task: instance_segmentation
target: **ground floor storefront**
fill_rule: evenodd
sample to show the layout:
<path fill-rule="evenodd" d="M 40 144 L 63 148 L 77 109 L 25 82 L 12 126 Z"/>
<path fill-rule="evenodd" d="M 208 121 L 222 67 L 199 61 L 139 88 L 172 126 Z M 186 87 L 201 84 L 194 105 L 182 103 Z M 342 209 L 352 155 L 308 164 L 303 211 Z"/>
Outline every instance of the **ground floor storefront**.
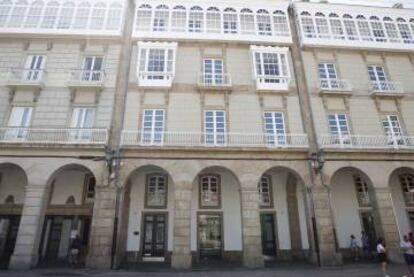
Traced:
<path fill-rule="evenodd" d="M 124 160 L 115 186 L 109 185 L 105 162 L 70 159 L 29 160 L 14 158 L 0 163 L 0 258 L 2 268 L 36 268 L 71 267 L 71 246 L 75 238 L 80 240 L 79 266 L 89 268 L 123 268 L 138 269 L 147 264 L 177 269 L 198 269 L 226 265 L 254 268 L 271 267 L 290 260 L 300 265 L 305 262 L 315 265 L 336 266 L 353 259 L 349 248 L 350 236 L 355 235 L 359 243 L 363 233 L 366 237 L 370 254 L 375 252 L 375 242 L 380 236 L 386 239 L 390 261 L 401 261 L 399 242 L 401 236 L 411 231 L 414 225 L 414 162 L 346 161 L 325 161 L 323 174 L 314 175 L 306 159 L 287 160 L 261 159 L 144 159 L 132 158 Z M 315 176 L 321 179 L 321 184 L 315 186 Z"/>

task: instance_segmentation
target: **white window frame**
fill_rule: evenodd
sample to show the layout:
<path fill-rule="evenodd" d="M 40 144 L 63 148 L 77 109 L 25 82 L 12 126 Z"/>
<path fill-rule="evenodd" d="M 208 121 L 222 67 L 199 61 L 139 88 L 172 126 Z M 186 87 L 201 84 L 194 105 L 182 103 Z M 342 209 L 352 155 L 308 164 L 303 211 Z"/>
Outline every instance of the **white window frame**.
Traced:
<path fill-rule="evenodd" d="M 28 133 L 28 129 L 31 124 L 33 111 L 33 107 L 23 106 L 13 106 L 10 113 L 7 126 L 10 127 L 4 135 L 6 140 L 26 140 Z"/>
<path fill-rule="evenodd" d="M 365 179 L 364 177 L 359 174 L 355 174 L 353 177 L 354 181 L 354 183 L 357 194 L 359 205 L 363 207 L 371 206 L 371 202 L 369 188 L 368 184 Z"/>
<path fill-rule="evenodd" d="M 333 140 L 334 144 L 347 145 L 351 144 L 350 135 L 351 134 L 348 119 L 348 117 L 346 113 L 330 113 L 328 116 L 328 125 L 330 133 L 333 138 Z M 346 127 L 346 130 L 342 130 L 342 127 Z M 333 131 L 332 128 L 336 128 L 336 131 Z M 345 122 L 345 125 L 341 124 L 341 123 Z M 330 124 L 335 122 L 335 125 Z"/>
<path fill-rule="evenodd" d="M 401 187 L 402 192 L 404 196 L 405 203 L 407 206 L 411 206 L 414 205 L 414 175 L 410 174 L 402 174 L 399 176 L 399 180 Z"/>
<path fill-rule="evenodd" d="M 215 58 L 205 58 L 203 61 L 203 83 L 206 85 L 222 85 L 225 83 L 224 68 L 224 63 L 223 59 Z M 211 62 L 211 72 L 207 72 L 207 62 Z M 221 64 L 220 66 L 216 66 L 219 64 Z M 219 70 L 220 67 L 221 65 L 221 70 Z"/>
<path fill-rule="evenodd" d="M 321 89 L 331 89 L 336 90 L 334 89 L 339 89 L 339 81 L 337 72 L 335 64 L 330 62 L 322 62 L 318 64 L 318 73 L 320 81 L 320 85 Z M 322 75 L 323 73 L 325 76 L 324 78 Z"/>
<path fill-rule="evenodd" d="M 261 177 L 258 186 L 259 200 L 259 204 L 261 208 L 271 208 L 273 205 L 273 201 L 271 176 L 265 175 Z M 268 187 L 266 189 L 265 185 L 266 186 Z"/>
<path fill-rule="evenodd" d="M 286 130 L 285 117 L 283 112 L 277 111 L 266 111 L 263 113 L 264 127 L 266 135 L 266 142 L 269 147 L 275 146 L 283 146 L 287 144 Z"/>
<path fill-rule="evenodd" d="M 93 128 L 95 120 L 96 109 L 93 107 L 74 107 L 72 111 L 72 115 L 70 125 L 71 130 L 70 133 L 70 139 L 73 141 L 88 141 L 92 140 L 93 136 Z"/>
<path fill-rule="evenodd" d="M 390 115 L 385 115 L 382 120 L 382 125 L 384 132 L 388 139 L 388 143 L 389 145 L 400 146 L 405 144 L 403 130 L 400 123 L 399 116 L 394 114 Z"/>
<path fill-rule="evenodd" d="M 82 67 L 81 81 L 84 82 L 98 82 L 102 81 L 103 76 L 103 72 L 104 60 L 103 56 L 85 56 L 83 60 Z M 91 61 L 89 68 L 88 69 L 87 62 L 89 58 Z"/>
<path fill-rule="evenodd" d="M 220 176 L 212 174 L 205 174 L 200 176 L 199 186 L 199 190 L 200 208 L 219 208 L 221 205 L 221 180 Z M 215 186 L 215 191 L 213 191 L 213 183 Z M 206 190 L 203 188 L 207 188 Z"/>
<path fill-rule="evenodd" d="M 386 71 L 384 67 L 385 66 L 372 64 L 367 67 L 369 78 L 372 85 L 373 90 L 376 91 L 391 91 L 393 90 L 393 86 L 389 83 Z"/>
<path fill-rule="evenodd" d="M 237 13 L 235 10 L 231 8 L 227 8 L 226 11 L 225 9 L 222 16 L 223 20 L 223 26 L 222 26 L 224 35 L 225 34 L 238 34 L 239 32 L 239 18 Z"/>
<path fill-rule="evenodd" d="M 22 79 L 25 81 L 30 82 L 36 82 L 41 81 L 43 76 L 45 64 L 46 62 L 46 56 L 44 55 L 31 54 L 26 57 L 26 59 L 24 69 L 24 71 L 22 75 Z"/>
<path fill-rule="evenodd" d="M 165 174 L 153 173 L 146 176 L 146 195 L 145 199 L 146 201 L 145 206 L 148 208 L 163 208 L 167 207 L 168 195 L 168 178 Z M 150 202 L 151 199 L 154 199 L 154 202 Z"/>
<path fill-rule="evenodd" d="M 155 32 L 164 32 L 169 30 L 170 14 L 169 8 L 165 5 L 160 5 L 156 7 L 154 11 L 153 10 L 154 14 L 152 21 L 152 31 Z"/>
<path fill-rule="evenodd" d="M 141 137 L 141 145 L 162 145 L 164 140 L 165 120 L 165 109 L 144 109 L 142 114 Z M 149 123 L 150 125 L 148 128 L 145 123 Z M 161 117 L 161 121 L 156 118 Z M 161 126 L 157 125 L 160 123 L 161 122 Z"/>
<path fill-rule="evenodd" d="M 227 142 L 227 133 L 226 110 L 204 110 L 204 122 L 205 144 L 207 146 L 225 146 Z M 218 125 L 223 122 L 223 128 L 220 128 Z M 222 118 L 222 122 L 218 121 L 218 118 Z M 211 117 L 212 118 L 211 122 L 207 119 Z M 211 113 L 211 116 L 208 115 Z"/>
<path fill-rule="evenodd" d="M 140 86 L 171 86 L 175 75 L 176 54 L 177 44 L 174 42 L 170 43 L 166 42 L 164 43 L 152 42 L 143 42 L 139 41 L 138 44 L 138 51 L 137 74 L 138 82 Z M 148 71 L 150 53 L 152 50 L 163 51 L 164 58 L 163 71 Z"/>

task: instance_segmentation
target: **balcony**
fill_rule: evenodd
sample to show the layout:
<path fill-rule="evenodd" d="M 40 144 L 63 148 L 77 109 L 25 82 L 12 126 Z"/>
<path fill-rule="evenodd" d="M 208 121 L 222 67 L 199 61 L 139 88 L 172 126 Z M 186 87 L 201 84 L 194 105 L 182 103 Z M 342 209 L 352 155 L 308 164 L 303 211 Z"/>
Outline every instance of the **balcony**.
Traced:
<path fill-rule="evenodd" d="M 319 89 L 320 93 L 327 94 L 340 94 L 338 95 L 344 94 L 348 94 L 352 91 L 352 87 L 350 83 L 346 80 L 336 79 L 320 79 L 319 85 Z"/>
<path fill-rule="evenodd" d="M 371 82 L 371 91 L 370 95 L 373 96 L 385 96 L 398 97 L 402 97 L 404 96 L 404 92 L 402 87 L 400 83 L 387 81 L 373 81 L 375 82 Z"/>
<path fill-rule="evenodd" d="M 277 91 L 288 92 L 290 80 L 291 79 L 287 77 L 283 77 L 269 76 L 260 75 L 256 77 L 256 89 L 259 91 Z"/>
<path fill-rule="evenodd" d="M 139 72 L 138 75 L 138 86 L 143 87 L 150 87 L 167 88 L 171 87 L 174 78 L 174 74 L 172 73 L 160 72 Z"/>
<path fill-rule="evenodd" d="M 83 88 L 88 88 L 92 89 L 94 88 L 98 89 L 102 89 L 104 85 L 106 74 L 105 76 L 105 71 L 101 70 L 87 70 L 75 69 L 70 72 L 70 77 L 68 85 L 71 88 L 76 88 L 74 89 Z"/>
<path fill-rule="evenodd" d="M 46 75 L 46 71 L 42 69 L 25 69 L 19 68 L 21 69 L 10 69 L 7 81 L 7 86 L 12 89 L 21 88 L 31 89 L 35 89 L 40 90 L 44 88 L 44 80 Z"/>
<path fill-rule="evenodd" d="M 308 148 L 308 139 L 306 134 L 289 134 L 277 136 L 260 133 L 237 133 L 215 134 L 210 134 L 198 132 L 159 132 L 155 133 L 124 130 L 122 133 L 122 146 L 135 146 L 176 147 L 219 147 L 227 148 L 232 147 L 255 148 Z"/>
<path fill-rule="evenodd" d="M 405 149 L 414 150 L 414 137 L 402 136 L 398 137 L 380 136 L 373 136 L 351 135 L 347 136 L 327 135 L 322 135 L 319 139 L 319 143 L 322 148 L 332 148 L 355 149 Z"/>
<path fill-rule="evenodd" d="M 77 144 L 92 145 L 103 145 L 107 143 L 108 133 L 106 129 L 43 129 L 31 128 L 9 127 L 2 127 L 0 130 L 0 143 L 17 144 L 30 144 L 65 145 Z"/>
<path fill-rule="evenodd" d="M 231 74 L 199 74 L 198 81 L 198 85 L 199 89 L 208 90 L 230 90 L 232 86 Z"/>

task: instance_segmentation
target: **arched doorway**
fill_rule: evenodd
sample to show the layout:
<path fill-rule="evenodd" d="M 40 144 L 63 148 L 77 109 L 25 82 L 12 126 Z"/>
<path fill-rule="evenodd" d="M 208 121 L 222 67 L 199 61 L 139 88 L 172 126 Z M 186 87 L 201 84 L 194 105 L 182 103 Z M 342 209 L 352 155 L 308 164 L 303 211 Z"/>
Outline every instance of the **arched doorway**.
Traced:
<path fill-rule="evenodd" d="M 121 252 L 126 254 L 120 259 L 130 267 L 142 262 L 160 262 L 169 263 L 173 246 L 174 206 L 174 184 L 169 173 L 161 167 L 152 165 L 148 165 L 136 169 L 131 173 L 124 187 L 124 194 L 122 214 L 121 241 Z"/>
<path fill-rule="evenodd" d="M 193 182 L 191 217 L 191 249 L 193 256 L 193 260 L 197 263 L 212 262 L 241 263 L 243 247 L 242 240 L 241 206 L 240 191 L 240 184 L 236 176 L 229 170 L 223 167 L 215 166 L 201 170 Z"/>
<path fill-rule="evenodd" d="M 335 219 L 337 246 L 345 259 L 353 258 L 350 249 L 350 236 L 355 235 L 359 245 L 362 246 L 362 231 L 368 236 L 369 247 L 371 251 L 375 251 L 376 239 L 381 236 L 381 230 L 380 219 L 376 205 L 376 199 L 373 184 L 366 174 L 357 168 L 348 167 L 337 170 L 333 175 L 331 181 L 333 211 Z"/>
<path fill-rule="evenodd" d="M 70 250 L 71 245 L 76 238 L 80 239 L 81 244 L 79 258 L 79 264 L 84 265 L 88 253 L 93 207 L 95 194 L 96 178 L 90 170 L 80 165 L 75 164 L 65 166 L 57 170 L 49 179 L 49 197 L 39 249 L 39 266 L 61 266 L 71 263 Z"/>
<path fill-rule="evenodd" d="M 16 241 L 24 202 L 25 190 L 27 183 L 27 177 L 23 169 L 16 165 L 12 164 L 2 164 L 0 167 L 0 268 L 7 268 L 11 257 L 13 253 Z"/>
<path fill-rule="evenodd" d="M 414 232 L 414 169 L 405 167 L 397 169 L 392 173 L 390 177 L 389 184 L 391 190 L 393 202 L 394 207 L 400 234 L 401 237 L 409 233 L 410 232 Z"/>
<path fill-rule="evenodd" d="M 308 238 L 308 222 L 306 210 L 305 191 L 304 183 L 297 173 L 287 168 L 281 167 L 276 167 L 268 170 L 262 175 L 258 185 L 260 216 L 261 220 L 262 248 L 263 254 L 266 262 L 278 260 L 304 259 L 308 256 L 310 248 Z"/>

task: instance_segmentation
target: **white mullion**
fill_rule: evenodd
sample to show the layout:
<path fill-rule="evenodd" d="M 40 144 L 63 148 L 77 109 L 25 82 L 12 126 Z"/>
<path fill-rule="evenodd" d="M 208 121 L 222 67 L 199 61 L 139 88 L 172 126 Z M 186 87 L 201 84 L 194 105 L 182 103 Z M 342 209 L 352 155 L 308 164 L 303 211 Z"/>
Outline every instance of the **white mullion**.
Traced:
<path fill-rule="evenodd" d="M 155 125 L 156 117 L 155 119 L 156 113 L 157 109 L 156 111 L 155 109 L 151 111 L 152 115 L 151 113 L 151 136 L 150 143 L 153 144 L 155 143 Z"/>

